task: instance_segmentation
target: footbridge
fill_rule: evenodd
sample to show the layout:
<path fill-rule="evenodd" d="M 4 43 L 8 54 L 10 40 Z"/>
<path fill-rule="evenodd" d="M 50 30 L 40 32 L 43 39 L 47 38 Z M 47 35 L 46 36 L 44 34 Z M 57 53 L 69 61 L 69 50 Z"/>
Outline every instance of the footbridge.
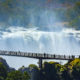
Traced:
<path fill-rule="evenodd" d="M 8 56 L 12 56 L 23 57 L 34 58 L 39 60 L 39 67 L 41 70 L 42 66 L 42 60 L 45 59 L 49 59 L 62 60 L 72 60 L 76 58 L 74 55 L 68 55 L 70 56 L 66 55 L 58 55 L 54 54 L 40 53 L 31 53 L 27 52 L 13 51 L 8 51 L 0 50 L 0 55 Z M 80 58 L 80 56 L 76 57 L 79 58 Z"/>

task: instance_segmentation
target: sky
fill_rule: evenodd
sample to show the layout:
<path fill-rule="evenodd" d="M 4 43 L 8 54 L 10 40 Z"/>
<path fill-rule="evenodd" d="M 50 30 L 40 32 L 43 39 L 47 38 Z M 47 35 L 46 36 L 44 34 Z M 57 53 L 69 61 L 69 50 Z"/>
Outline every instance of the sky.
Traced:
<path fill-rule="evenodd" d="M 63 7 L 64 1 L 66 4 L 65 0 L 63 0 L 63 2 L 60 2 L 57 0 L 59 2 L 56 2 L 53 0 L 18 0 L 0 0 L 0 46 L 0 50 L 20 51 L 27 52 L 42 53 L 57 54 L 75 55 L 79 55 L 80 51 L 80 30 L 77 30 L 73 28 L 69 28 L 65 26 L 69 23 L 67 21 L 63 21 L 61 17 L 63 13 L 67 10 L 67 7 L 65 6 Z M 37 64 L 38 60 L 33 59 L 25 58 L 12 57 L 2 56 L 6 60 L 10 67 L 16 68 L 17 69 L 22 66 L 24 65 L 27 66 L 30 64 Z M 64 12 L 62 13 L 61 11 L 60 14 L 61 15 L 60 17 L 58 12 L 57 14 L 55 11 L 60 8 L 62 8 Z M 56 5 L 54 4 L 56 3 Z"/>

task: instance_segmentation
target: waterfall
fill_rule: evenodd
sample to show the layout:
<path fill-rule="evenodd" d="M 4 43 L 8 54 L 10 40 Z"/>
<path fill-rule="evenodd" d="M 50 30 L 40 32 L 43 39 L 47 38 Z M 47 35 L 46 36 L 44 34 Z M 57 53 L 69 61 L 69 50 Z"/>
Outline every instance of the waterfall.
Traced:
<path fill-rule="evenodd" d="M 78 44 L 80 43 L 78 38 L 79 36 L 78 37 L 79 32 L 77 32 L 73 29 L 69 30 L 71 29 L 63 28 L 59 31 L 56 30 L 51 32 L 52 31 L 42 31 L 37 29 L 39 28 L 30 28 L 28 29 L 19 27 L 15 28 L 14 27 L 10 27 L 6 29 L 9 30 L 2 33 L 3 34 L 1 39 L 0 40 L 0 45 L 3 45 L 1 46 L 0 47 L 0 49 L 7 50 L 14 50 L 18 51 L 31 52 L 45 53 L 58 54 L 69 54 L 67 55 L 74 54 L 79 54 L 80 50 L 79 49 L 80 45 Z"/>

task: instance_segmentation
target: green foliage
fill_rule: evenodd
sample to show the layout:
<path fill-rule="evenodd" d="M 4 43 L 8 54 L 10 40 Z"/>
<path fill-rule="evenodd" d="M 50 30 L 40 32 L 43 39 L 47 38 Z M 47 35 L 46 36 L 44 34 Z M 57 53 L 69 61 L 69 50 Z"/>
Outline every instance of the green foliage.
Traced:
<path fill-rule="evenodd" d="M 34 69 L 38 69 L 38 67 L 34 64 L 30 64 L 29 67 L 30 68 Z"/>
<path fill-rule="evenodd" d="M 31 74 L 31 75 L 33 79 L 34 80 L 80 80 L 80 60 L 78 57 L 77 59 L 71 60 L 67 63 L 64 65 L 62 65 L 56 62 L 51 61 L 49 62 L 44 62 L 43 67 L 40 71 L 37 66 L 33 64 L 30 64 L 29 67 L 30 68 L 32 69 Z M 30 80 L 30 75 L 26 72 L 17 71 L 15 70 L 16 71 L 7 72 L 6 68 L 1 62 L 0 65 L 0 80 Z"/>
<path fill-rule="evenodd" d="M 8 72 L 8 76 L 6 80 L 29 80 L 30 78 L 30 76 L 26 73 L 28 72 L 21 73 L 23 72 L 17 71 L 13 71 L 9 73 Z"/>
<path fill-rule="evenodd" d="M 60 65 L 60 64 L 53 62 L 45 62 L 44 64 L 43 73 L 44 71 L 45 80 L 58 80 L 59 78 L 59 74 L 58 74 L 61 66 Z"/>
<path fill-rule="evenodd" d="M 30 75 L 26 72 L 24 72 L 23 75 L 23 79 L 21 80 L 29 80 L 30 79 Z"/>
<path fill-rule="evenodd" d="M 71 72 L 73 79 L 78 80 L 80 79 L 80 59 L 77 59 L 73 60 L 69 65 L 70 70 L 71 68 Z"/>
<path fill-rule="evenodd" d="M 75 7 L 75 9 L 78 9 L 76 10 L 80 12 L 80 1 L 78 2 L 76 2 Z"/>
<path fill-rule="evenodd" d="M 67 11 L 67 15 L 66 13 L 69 23 L 69 27 L 70 26 L 76 29 L 80 29 L 79 24 L 80 26 L 80 1 L 78 2 L 76 2 L 74 6 L 71 8 L 70 7 Z"/>
<path fill-rule="evenodd" d="M 61 78 L 64 80 L 72 80 L 69 70 L 65 68 L 62 72 L 61 74 Z"/>
<path fill-rule="evenodd" d="M 56 62 L 51 62 L 53 61 L 49 62 L 49 64 L 53 64 L 51 65 L 55 66 L 56 71 L 57 69 L 57 74 L 59 72 L 62 66 L 62 65 Z"/>
<path fill-rule="evenodd" d="M 3 63 L 0 62 L 0 80 L 29 80 L 30 79 L 30 75 L 26 72 L 23 73 L 19 71 L 14 70 L 16 71 L 14 71 L 8 72 L 7 69 L 3 64 Z"/>
<path fill-rule="evenodd" d="M 61 69 L 61 79 L 66 80 L 79 80 L 80 78 L 80 59 L 75 59 L 71 61 L 64 65 Z"/>
<path fill-rule="evenodd" d="M 71 70 L 75 65 L 77 68 L 80 66 L 80 59 L 76 58 L 78 59 L 75 59 L 68 64 L 68 66 Z"/>
<path fill-rule="evenodd" d="M 0 64 L 0 80 L 2 80 L 6 79 L 7 75 L 7 71 L 5 66 L 1 63 Z"/>

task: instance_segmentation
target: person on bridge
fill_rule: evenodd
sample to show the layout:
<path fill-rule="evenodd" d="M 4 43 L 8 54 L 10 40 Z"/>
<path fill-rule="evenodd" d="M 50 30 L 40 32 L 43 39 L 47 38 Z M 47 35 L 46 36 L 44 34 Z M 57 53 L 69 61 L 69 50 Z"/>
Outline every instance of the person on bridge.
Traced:
<path fill-rule="evenodd" d="M 55 55 L 54 53 L 54 57 L 55 59 Z"/>
<path fill-rule="evenodd" d="M 45 52 L 44 54 L 44 58 L 46 56 Z"/>

